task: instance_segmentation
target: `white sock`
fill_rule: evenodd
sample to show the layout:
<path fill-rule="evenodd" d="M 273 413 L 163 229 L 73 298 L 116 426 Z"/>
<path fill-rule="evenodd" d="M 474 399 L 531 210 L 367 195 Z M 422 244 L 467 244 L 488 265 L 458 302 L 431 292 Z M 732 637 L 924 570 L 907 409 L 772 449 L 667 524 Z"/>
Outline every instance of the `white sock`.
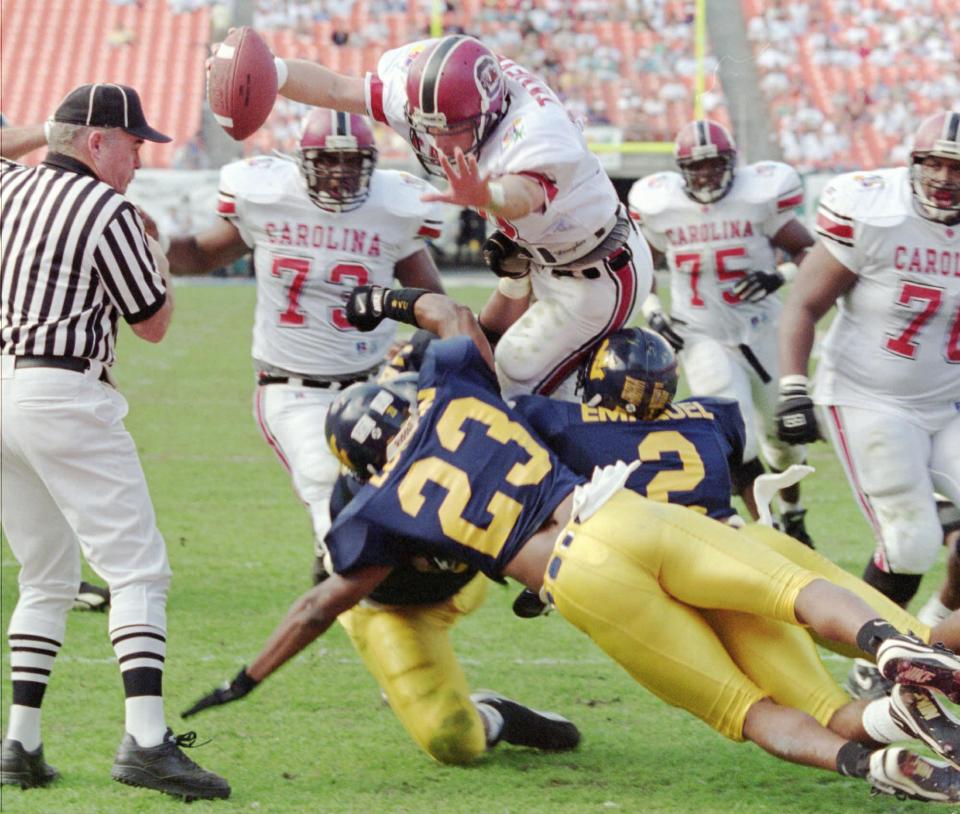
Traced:
<path fill-rule="evenodd" d="M 163 700 L 162 696 L 134 696 L 125 699 L 125 705 L 126 731 L 132 735 L 140 746 L 147 748 L 159 745 L 163 740 L 167 729 L 165 721 Z"/>
<path fill-rule="evenodd" d="M 781 510 L 781 513 L 786 513 L 792 511 L 798 510 L 802 508 L 802 503 L 798 501 L 799 502 L 793 503 L 789 502 L 780 497 L 779 501 Z"/>
<path fill-rule="evenodd" d="M 6 738 L 19 741 L 27 751 L 34 752 L 41 744 L 41 732 L 40 728 L 41 708 L 12 704 L 10 708 Z"/>
<path fill-rule="evenodd" d="M 482 720 L 485 729 L 487 746 L 489 747 L 496 742 L 502 731 L 504 723 L 503 718 L 500 712 L 488 704 L 474 702 L 474 705 L 478 712 Z"/>
<path fill-rule="evenodd" d="M 865 707 L 862 717 L 862 723 L 865 730 L 872 739 L 880 743 L 887 744 L 913 738 L 913 733 L 903 730 L 893 719 L 890 714 L 890 699 L 886 697 L 872 701 Z"/>
<path fill-rule="evenodd" d="M 917 618 L 922 622 L 932 627 L 947 618 L 953 611 L 945 606 L 941 601 L 938 595 L 934 594 L 927 601 L 917 614 Z"/>

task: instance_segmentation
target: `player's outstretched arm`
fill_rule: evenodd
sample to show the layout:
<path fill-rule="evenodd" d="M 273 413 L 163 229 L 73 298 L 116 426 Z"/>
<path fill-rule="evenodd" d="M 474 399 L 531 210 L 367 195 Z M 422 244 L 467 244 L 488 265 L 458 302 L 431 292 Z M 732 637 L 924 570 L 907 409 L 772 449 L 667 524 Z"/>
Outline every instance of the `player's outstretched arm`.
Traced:
<path fill-rule="evenodd" d="M 370 566 L 353 571 L 346 575 L 334 574 L 300 597 L 267 641 L 260 653 L 248 668 L 243 668 L 233 679 L 202 697 L 181 714 L 185 718 L 210 707 L 222 705 L 242 698 L 287 661 L 300 652 L 328 629 L 340 613 L 350 609 L 371 592 L 390 573 L 390 566 Z"/>
<path fill-rule="evenodd" d="M 278 65 L 279 94 L 295 101 L 345 112 L 366 115 L 364 79 L 341 74 L 317 63 L 299 59 L 282 59 L 287 72 L 285 79 L 283 73 L 283 68 Z"/>
<path fill-rule="evenodd" d="M 538 182 L 528 177 L 515 174 L 504 175 L 492 180 L 489 175 L 481 175 L 475 155 L 467 155 L 458 147 L 455 151 L 453 164 L 445 156 L 440 155 L 440 161 L 449 185 L 448 191 L 423 195 L 422 200 L 426 202 L 436 201 L 484 210 L 497 216 L 511 220 L 518 219 L 544 208 L 547 202 L 545 192 Z"/>

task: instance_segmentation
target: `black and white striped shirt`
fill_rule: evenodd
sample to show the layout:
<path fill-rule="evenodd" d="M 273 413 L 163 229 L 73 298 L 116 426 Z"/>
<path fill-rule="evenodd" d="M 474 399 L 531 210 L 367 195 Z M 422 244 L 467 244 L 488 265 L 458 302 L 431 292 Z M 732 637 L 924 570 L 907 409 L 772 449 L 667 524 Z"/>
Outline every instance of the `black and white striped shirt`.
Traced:
<path fill-rule="evenodd" d="M 31 168 L 0 158 L 0 352 L 5 355 L 53 355 L 93 359 L 108 365 L 113 363 L 118 318 L 122 316 L 129 324 L 144 321 L 160 309 L 166 298 L 165 286 L 145 242 L 143 222 L 135 207 L 121 194 L 98 179 L 90 168 L 72 157 L 50 153 L 41 165 Z"/>

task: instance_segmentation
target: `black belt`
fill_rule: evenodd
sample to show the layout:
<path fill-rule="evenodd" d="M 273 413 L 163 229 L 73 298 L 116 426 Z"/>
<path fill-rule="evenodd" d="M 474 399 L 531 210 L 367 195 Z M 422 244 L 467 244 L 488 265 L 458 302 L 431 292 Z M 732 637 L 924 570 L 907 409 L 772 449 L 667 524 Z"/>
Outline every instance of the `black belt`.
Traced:
<path fill-rule="evenodd" d="M 368 376 L 364 375 L 343 380 L 325 380 L 300 377 L 274 376 L 260 373 L 257 380 L 260 385 L 283 384 L 289 384 L 311 388 L 340 390 L 359 382 L 367 381 Z"/>
<path fill-rule="evenodd" d="M 63 369 L 83 373 L 90 369 L 91 360 L 83 358 L 47 355 L 27 355 L 15 357 L 14 367 L 18 369 L 31 368 L 52 368 Z M 100 381 L 107 382 L 107 367 L 103 366 L 99 377 Z"/>

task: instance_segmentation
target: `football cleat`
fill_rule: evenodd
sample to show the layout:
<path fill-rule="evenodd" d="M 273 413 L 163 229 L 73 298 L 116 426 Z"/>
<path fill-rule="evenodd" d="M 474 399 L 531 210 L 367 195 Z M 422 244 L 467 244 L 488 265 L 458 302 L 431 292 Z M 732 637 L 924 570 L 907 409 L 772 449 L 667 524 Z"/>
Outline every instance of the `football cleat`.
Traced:
<path fill-rule="evenodd" d="M 901 747 L 888 747 L 871 754 L 867 779 L 871 784 L 875 793 L 891 794 L 899 798 L 935 802 L 960 802 L 960 771 L 944 762 L 920 756 Z"/>
<path fill-rule="evenodd" d="M 111 772 L 112 778 L 124 784 L 152 789 L 182 798 L 186 802 L 198 799 L 228 798 L 231 790 L 227 780 L 214 773 L 203 769 L 184 754 L 181 747 L 193 747 L 196 736 L 193 731 L 176 736 L 168 728 L 163 742 L 153 747 L 141 747 L 129 733 L 125 734 L 118 749 Z"/>
<path fill-rule="evenodd" d="M 797 509 L 783 512 L 780 519 L 782 528 L 784 533 L 800 542 L 811 549 L 815 548 L 814 544 L 805 527 L 805 521 L 806 509 Z"/>
<path fill-rule="evenodd" d="M 32 752 L 28 752 L 18 740 L 8 739 L 3 740 L 0 750 L 0 785 L 16 785 L 24 789 L 46 786 L 60 777 L 56 769 L 45 762 L 42 745 Z"/>
<path fill-rule="evenodd" d="M 73 610 L 86 610 L 103 611 L 110 607 L 110 593 L 108 588 L 84 581 L 81 581 L 78 593 L 74 600 Z"/>
<path fill-rule="evenodd" d="M 576 726 L 565 718 L 554 713 L 538 711 L 524 706 L 493 691 L 483 690 L 471 695 L 471 700 L 475 705 L 484 704 L 496 710 L 503 720 L 503 726 L 499 734 L 490 746 L 494 746 L 501 741 L 514 745 L 529 747 L 549 751 L 564 751 L 576 748 L 580 740 L 580 733 Z"/>
<path fill-rule="evenodd" d="M 894 682 L 885 678 L 880 672 L 875 665 L 862 659 L 855 659 L 844 682 L 844 688 L 852 698 L 867 700 L 874 700 L 888 696 L 894 686 Z"/>
<path fill-rule="evenodd" d="M 960 657 L 939 643 L 931 647 L 912 635 L 897 635 L 889 638 L 882 642 L 877 651 L 877 666 L 883 676 L 900 685 L 925 687 L 938 690 L 955 703 L 960 702 Z"/>
<path fill-rule="evenodd" d="M 897 684 L 891 693 L 890 702 L 890 714 L 895 723 L 905 732 L 922 741 L 939 755 L 950 761 L 955 767 L 960 768 L 960 721 L 939 703 L 932 692 L 922 687 L 907 687 Z"/>

